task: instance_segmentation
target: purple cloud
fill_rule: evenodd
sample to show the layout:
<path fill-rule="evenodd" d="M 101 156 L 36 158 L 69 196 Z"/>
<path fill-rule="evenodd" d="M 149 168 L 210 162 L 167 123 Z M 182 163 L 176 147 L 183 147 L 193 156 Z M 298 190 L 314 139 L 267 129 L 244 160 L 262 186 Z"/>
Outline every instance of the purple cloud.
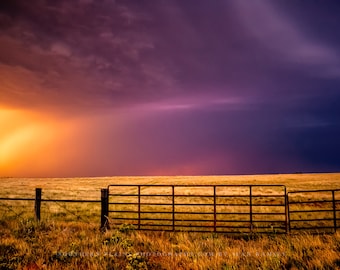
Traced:
<path fill-rule="evenodd" d="M 308 9 L 300 3 L 259 1 L 254 2 L 224 1 L 93 1 L 89 0 L 67 1 L 36 0 L 28 2 L 14 0 L 0 3 L 0 110 L 7 108 L 19 111 L 22 115 L 31 111 L 41 114 L 48 127 L 48 118 L 54 119 L 49 145 L 60 159 L 54 160 L 43 174 L 58 174 L 59 164 L 72 164 L 59 175 L 148 174 L 178 174 L 243 173 L 339 170 L 339 146 L 335 138 L 339 131 L 339 53 L 340 41 L 338 16 L 339 6 L 334 2 L 319 7 L 317 3 L 307 3 Z M 27 117 L 27 125 L 33 125 L 37 120 L 44 127 L 43 121 Z M 42 151 L 37 157 L 37 163 L 45 164 Z M 69 134 L 64 124 L 71 122 L 74 128 Z M 11 119 L 1 118 L 2 126 L 7 126 Z M 65 130 L 65 136 L 58 138 L 58 130 Z M 318 156 L 327 154 L 331 157 L 322 161 Z M 66 156 L 57 150 L 70 149 Z M 21 134 L 7 132 L 6 138 Z M 37 166 L 34 172 L 38 175 L 42 166 Z M 39 137 L 32 139 L 39 145 Z"/>

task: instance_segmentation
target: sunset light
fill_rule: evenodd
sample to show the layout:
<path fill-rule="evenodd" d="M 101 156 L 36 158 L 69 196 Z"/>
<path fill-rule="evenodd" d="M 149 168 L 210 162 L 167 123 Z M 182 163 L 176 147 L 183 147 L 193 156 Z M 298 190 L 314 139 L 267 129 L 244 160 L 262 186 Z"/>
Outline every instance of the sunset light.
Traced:
<path fill-rule="evenodd" d="M 340 7 L 335 0 L 326 4 L 308 3 L 308 8 L 299 3 L 266 1 L 193 1 L 155 1 L 151 3 L 130 1 L 19 1 L 1 1 L 0 8 L 0 141 L 0 177 L 9 176 L 69 176 L 234 174 L 312 172 L 332 172 L 340 170 L 339 120 L 340 80 L 339 28 Z"/>
<path fill-rule="evenodd" d="M 66 148 L 62 153 L 58 148 L 64 144 L 71 134 L 72 126 L 68 123 L 63 123 L 55 117 L 48 115 L 44 115 L 22 110 L 0 110 L 0 122 L 2 128 L 0 134 L 0 168 L 2 176 L 15 176 L 24 174 L 29 176 L 38 173 L 44 173 L 51 170 L 57 171 L 54 164 L 67 153 L 70 151 Z"/>
<path fill-rule="evenodd" d="M 261 269 L 339 269 L 340 215 L 340 1 L 209 0 L 0 0 L 0 269 L 7 269 Z"/>

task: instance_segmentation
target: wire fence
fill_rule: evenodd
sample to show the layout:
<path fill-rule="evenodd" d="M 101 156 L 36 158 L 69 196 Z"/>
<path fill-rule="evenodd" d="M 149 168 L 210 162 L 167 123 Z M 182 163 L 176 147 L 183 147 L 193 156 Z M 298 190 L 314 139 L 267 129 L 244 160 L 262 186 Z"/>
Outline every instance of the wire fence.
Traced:
<path fill-rule="evenodd" d="M 2 219 L 22 219 L 34 216 L 37 220 L 46 219 L 68 221 L 99 222 L 102 229 L 113 227 L 123 224 L 131 224 L 138 230 L 180 231 L 197 232 L 209 232 L 238 234 L 257 233 L 292 233 L 302 231 L 307 231 L 311 233 L 329 233 L 336 232 L 340 225 L 340 189 L 320 190 L 306 190 L 287 192 L 285 185 L 109 185 L 107 189 L 101 189 L 101 200 L 58 199 L 42 196 L 42 190 L 37 187 L 35 198 L 0 198 L 0 214 Z"/>
<path fill-rule="evenodd" d="M 37 220 L 40 220 L 42 215 L 46 219 L 60 220 L 65 221 L 81 221 L 86 222 L 99 220 L 100 216 L 100 206 L 101 200 L 79 200 L 63 199 L 41 198 L 41 189 L 36 188 L 36 198 L 0 198 L 0 211 L 2 219 L 18 218 L 19 219 L 32 218 L 32 213 Z"/>

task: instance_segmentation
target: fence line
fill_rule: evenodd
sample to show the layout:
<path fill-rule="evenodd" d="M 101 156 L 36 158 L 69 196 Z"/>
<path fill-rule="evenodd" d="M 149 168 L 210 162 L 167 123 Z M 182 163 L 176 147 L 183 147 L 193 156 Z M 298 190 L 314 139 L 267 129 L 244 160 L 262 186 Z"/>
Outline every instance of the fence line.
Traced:
<path fill-rule="evenodd" d="M 77 218 L 85 221 L 82 217 L 67 209 L 67 208 L 60 204 L 61 203 L 100 203 L 103 201 L 101 200 L 81 200 L 59 199 L 43 199 L 42 196 L 42 189 L 40 188 L 36 188 L 35 191 L 35 198 L 6 198 L 0 197 L 0 201 L 34 201 L 34 215 L 36 220 L 39 221 L 41 220 L 41 203 L 44 202 L 52 202 L 57 203 L 57 205 L 65 210 L 69 213 L 77 217 Z M 14 207 L 0 203 L 3 205 L 13 212 L 18 218 L 21 215 L 17 214 L 12 208 Z"/>
<path fill-rule="evenodd" d="M 41 207 L 42 203 L 54 202 L 79 219 L 84 219 L 59 203 L 101 203 L 100 221 L 101 229 L 108 229 L 110 224 L 114 226 L 120 224 L 129 223 L 135 225 L 136 229 L 145 230 L 179 231 L 229 233 L 286 233 L 304 230 L 312 233 L 327 232 L 336 232 L 340 226 L 340 189 L 318 190 L 305 190 L 286 192 L 285 185 L 150 185 L 109 185 L 107 189 L 101 189 L 101 200 L 76 200 L 43 198 L 41 189 L 37 188 L 35 198 L 0 198 L 0 205 L 5 206 L 18 217 L 22 214 L 16 213 L 12 206 L 6 204 L 1 201 L 34 201 L 34 215 L 37 220 L 41 220 Z"/>

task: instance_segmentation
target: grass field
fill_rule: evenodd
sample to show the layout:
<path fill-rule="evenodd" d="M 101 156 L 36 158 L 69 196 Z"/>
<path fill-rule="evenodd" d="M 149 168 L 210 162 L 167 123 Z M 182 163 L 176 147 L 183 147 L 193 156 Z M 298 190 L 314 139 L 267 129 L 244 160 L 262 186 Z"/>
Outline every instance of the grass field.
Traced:
<path fill-rule="evenodd" d="M 100 204 L 80 203 L 42 203 L 42 219 L 39 223 L 33 220 L 33 202 L 10 201 L 0 201 L 0 269 L 340 269 L 340 233 L 325 235 L 312 235 L 302 232 L 297 235 L 271 235 L 245 234 L 235 239 L 223 234 L 208 233 L 164 232 L 149 232 L 135 231 L 132 226 L 126 225 L 103 232 L 99 231 Z M 340 189 L 340 174 L 289 174 L 283 175 L 222 176 L 168 177 L 125 177 L 44 179 L 0 178 L 0 197 L 21 197 L 34 198 L 35 187 L 43 188 L 43 199 L 100 199 L 100 189 L 105 188 L 110 184 L 198 184 L 281 184 L 286 185 L 288 191 L 320 189 Z M 193 192 L 193 190 L 183 190 L 183 192 Z"/>

